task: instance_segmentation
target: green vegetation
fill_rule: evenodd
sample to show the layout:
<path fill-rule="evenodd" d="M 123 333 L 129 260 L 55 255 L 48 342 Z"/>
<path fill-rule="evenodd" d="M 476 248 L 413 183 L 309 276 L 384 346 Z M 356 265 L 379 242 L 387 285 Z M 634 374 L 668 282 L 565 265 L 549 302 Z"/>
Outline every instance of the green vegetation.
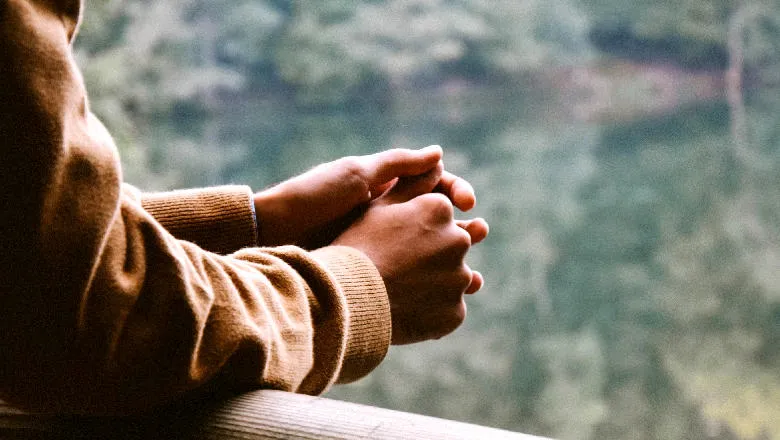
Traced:
<path fill-rule="evenodd" d="M 774 1 L 702 0 L 627 2 L 623 0 L 377 0 L 326 2 L 251 0 L 91 0 L 77 47 L 95 110 L 117 137 L 129 181 L 148 190 L 236 182 L 259 188 L 338 156 L 369 153 L 391 146 L 445 145 L 446 167 L 472 180 L 481 199 L 476 214 L 491 220 L 491 236 L 469 259 L 487 278 L 485 290 L 468 299 L 469 317 L 462 330 L 440 341 L 394 349 L 376 372 L 357 384 L 334 389 L 330 396 L 566 439 L 780 439 L 780 131 L 780 11 Z"/>

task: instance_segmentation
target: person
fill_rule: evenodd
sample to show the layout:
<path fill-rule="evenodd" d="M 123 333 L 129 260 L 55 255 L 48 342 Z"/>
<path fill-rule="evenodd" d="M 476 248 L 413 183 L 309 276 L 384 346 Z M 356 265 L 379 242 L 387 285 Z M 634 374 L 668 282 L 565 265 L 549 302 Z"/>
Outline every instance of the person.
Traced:
<path fill-rule="evenodd" d="M 147 410 L 194 393 L 264 387 L 317 395 L 337 382 L 352 382 L 379 365 L 390 343 L 404 344 L 442 337 L 455 329 L 465 318 L 464 294 L 478 291 L 484 280 L 463 261 L 471 246 L 485 238 L 489 228 L 484 220 L 455 221 L 452 207 L 469 210 L 476 201 L 469 183 L 443 170 L 441 148 L 435 146 L 417 150 L 398 149 L 333 161 L 257 194 L 240 185 L 147 195 L 123 183 L 115 142 L 90 111 L 85 89 L 71 52 L 82 6 L 80 0 L 5 0 L 0 3 L 0 140 L 3 158 L 0 164 L 0 398 L 23 409 L 66 414 L 126 414 Z"/>

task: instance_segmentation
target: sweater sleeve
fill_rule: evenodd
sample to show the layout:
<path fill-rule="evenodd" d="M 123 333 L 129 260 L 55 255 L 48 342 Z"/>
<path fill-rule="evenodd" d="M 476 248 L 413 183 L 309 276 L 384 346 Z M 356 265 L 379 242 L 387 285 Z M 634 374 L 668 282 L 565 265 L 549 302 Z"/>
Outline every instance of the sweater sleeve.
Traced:
<path fill-rule="evenodd" d="M 390 312 L 384 285 L 374 265 L 356 249 L 329 246 L 310 253 L 296 247 L 246 248 L 229 255 L 212 254 L 193 242 L 177 238 L 144 207 L 149 205 L 122 189 L 120 168 L 113 140 L 89 111 L 83 84 L 70 49 L 80 10 L 80 0 L 5 0 L 0 3 L 0 142 L 4 158 L 0 163 L 0 361 L 0 398 L 28 409 L 73 413 L 125 413 L 147 409 L 208 385 L 223 387 L 259 386 L 312 394 L 321 393 L 337 380 L 350 381 L 365 375 L 382 360 L 390 341 Z M 244 246 L 248 229 L 245 209 L 222 237 L 241 236 L 200 243 L 223 251 Z M 201 227 L 179 218 L 184 230 Z"/>
<path fill-rule="evenodd" d="M 253 207 L 252 192 L 248 186 L 226 186 L 211 188 L 155 193 L 140 193 L 132 188 L 125 186 L 126 192 L 140 202 L 143 209 L 149 213 L 176 238 L 192 242 L 204 249 L 215 253 L 228 254 L 243 248 L 257 246 L 257 225 Z"/>

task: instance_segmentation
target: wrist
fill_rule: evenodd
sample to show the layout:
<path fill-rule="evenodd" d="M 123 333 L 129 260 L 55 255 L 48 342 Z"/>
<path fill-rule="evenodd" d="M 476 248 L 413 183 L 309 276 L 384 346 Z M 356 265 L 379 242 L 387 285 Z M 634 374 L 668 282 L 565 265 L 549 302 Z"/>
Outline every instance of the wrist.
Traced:
<path fill-rule="evenodd" d="M 383 279 L 372 261 L 364 254 L 355 248 L 340 246 L 329 246 L 312 251 L 311 255 L 326 266 L 339 284 L 346 301 L 348 319 L 346 349 L 341 370 L 338 379 L 339 384 L 352 382 L 364 376 L 374 369 L 386 355 L 391 341 L 392 331 L 392 319 L 389 300 Z"/>
<path fill-rule="evenodd" d="M 276 186 L 254 194 L 253 199 L 253 204 L 257 226 L 257 237 L 258 243 L 262 246 L 271 246 L 283 244 L 289 244 L 288 235 L 285 231 L 289 229 L 289 206 L 284 200 Z"/>

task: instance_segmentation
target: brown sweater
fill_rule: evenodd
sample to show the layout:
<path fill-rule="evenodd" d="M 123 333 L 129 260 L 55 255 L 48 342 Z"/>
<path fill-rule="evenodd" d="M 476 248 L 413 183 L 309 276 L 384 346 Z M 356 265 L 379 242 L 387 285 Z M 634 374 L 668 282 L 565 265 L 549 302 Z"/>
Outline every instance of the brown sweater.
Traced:
<path fill-rule="evenodd" d="M 323 392 L 336 381 L 350 381 L 364 376 L 382 360 L 390 341 L 390 313 L 385 288 L 375 267 L 362 253 L 347 247 L 326 247 L 309 253 L 296 247 L 258 248 L 249 187 L 231 187 L 148 195 L 121 184 L 121 171 L 114 142 L 90 111 L 81 77 L 72 59 L 71 45 L 79 19 L 81 0 L 0 0 L 0 295 L 0 398 L 30 410 L 76 413 L 123 413 L 147 409 L 198 389 L 260 386 L 311 394 Z"/>

